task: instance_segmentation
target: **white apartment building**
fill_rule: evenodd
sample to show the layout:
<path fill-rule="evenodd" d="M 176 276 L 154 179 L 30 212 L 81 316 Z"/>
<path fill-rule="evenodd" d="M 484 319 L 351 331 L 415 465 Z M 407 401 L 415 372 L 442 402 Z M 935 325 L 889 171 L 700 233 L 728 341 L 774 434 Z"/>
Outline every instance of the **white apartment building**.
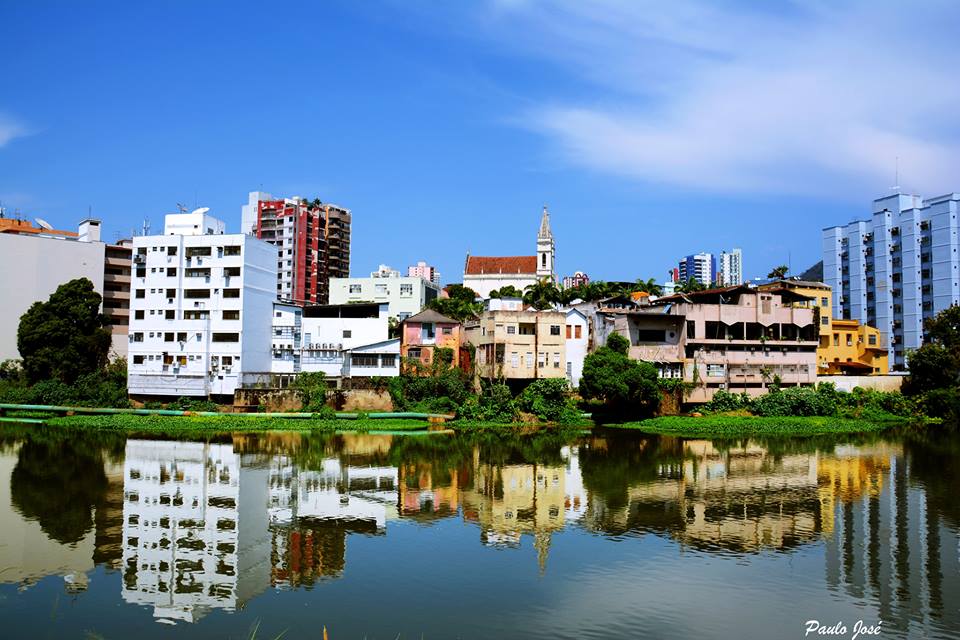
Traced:
<path fill-rule="evenodd" d="M 193 396 L 232 395 L 246 375 L 271 371 L 271 322 L 277 274 L 274 247 L 247 234 L 223 234 L 223 222 L 203 213 L 166 215 L 165 235 L 134 237 L 131 285 L 128 361 L 128 391 L 132 396 Z"/>
<path fill-rule="evenodd" d="M 5 275 L 0 280 L 0 299 L 4 300 L 0 313 L 0 361 L 20 358 L 17 346 L 17 334 L 20 318 L 34 302 L 45 301 L 60 285 L 77 278 L 86 278 L 92 282 L 97 292 L 104 294 L 104 270 L 106 245 L 99 241 L 99 221 L 88 220 L 81 224 L 79 234 L 32 226 L 28 221 L 11 218 L 0 218 L 0 271 Z"/>
<path fill-rule="evenodd" d="M 589 322 L 586 314 L 577 309 L 570 308 L 564 310 L 566 314 L 565 336 L 566 344 L 565 348 L 566 370 L 566 376 L 572 388 L 577 389 L 582 375 L 584 361 L 589 349 Z"/>
<path fill-rule="evenodd" d="M 367 278 L 331 278 L 329 282 L 330 290 L 330 305 L 352 304 L 362 302 L 387 303 L 389 316 L 402 320 L 423 310 L 429 302 L 439 296 L 440 287 L 435 284 L 420 277 L 405 277 L 397 275 L 388 275 L 384 277 L 373 275 Z"/>
<path fill-rule="evenodd" d="M 734 248 L 729 252 L 721 251 L 718 263 L 717 278 L 719 286 L 737 286 L 743 283 L 742 249 L 738 248 Z"/>
<path fill-rule="evenodd" d="M 945 309 L 960 302 L 960 261 L 957 214 L 960 207 L 960 194 L 953 193 L 925 200 L 918 195 L 896 194 L 874 200 L 871 218 L 823 229 L 823 260 L 824 282 L 833 289 L 833 317 L 856 320 L 877 328 L 888 338 L 891 369 L 902 370 L 906 367 L 908 352 L 921 346 L 925 340 L 923 322 Z"/>
<path fill-rule="evenodd" d="M 302 308 L 289 304 L 275 303 L 274 308 L 272 333 L 272 361 L 271 372 L 275 375 L 322 371 L 327 377 L 337 379 L 350 377 L 391 376 L 399 375 L 399 339 L 389 339 L 388 304 L 319 305 Z"/>

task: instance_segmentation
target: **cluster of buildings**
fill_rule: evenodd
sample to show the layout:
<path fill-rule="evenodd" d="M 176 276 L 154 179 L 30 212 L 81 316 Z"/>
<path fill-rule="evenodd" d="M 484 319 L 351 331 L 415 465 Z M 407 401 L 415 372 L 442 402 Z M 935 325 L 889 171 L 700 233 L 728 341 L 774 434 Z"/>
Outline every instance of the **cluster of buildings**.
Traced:
<path fill-rule="evenodd" d="M 367 277 L 350 277 L 351 211 L 336 205 L 253 192 L 241 212 L 241 233 L 227 234 L 226 225 L 203 208 L 166 215 L 162 234 L 144 234 L 111 245 L 101 240 L 99 220 L 85 219 L 75 234 L 14 218 L 0 218 L 0 268 L 22 276 L 4 279 L 6 305 L 0 315 L 0 359 L 16 357 L 15 331 L 21 313 L 67 280 L 84 275 L 104 295 L 103 307 L 114 332 L 114 351 L 128 359 L 131 396 L 231 396 L 239 388 L 254 386 L 284 387 L 300 372 L 322 371 L 334 380 L 399 375 L 403 361 L 432 362 L 437 348 L 452 350 L 455 365 L 474 369 L 480 378 L 502 379 L 518 387 L 536 378 L 564 378 L 577 387 L 585 357 L 617 332 L 630 340 L 630 356 L 654 363 L 662 376 L 696 383 L 690 402 L 708 401 L 718 388 L 759 395 L 774 381 L 781 386 L 812 384 L 823 375 L 876 375 L 905 369 L 907 353 L 923 344 L 923 321 L 960 301 L 960 267 L 956 194 L 930 199 L 898 194 L 875 201 L 871 219 L 823 230 L 822 276 L 773 280 L 744 284 L 741 250 L 689 255 L 680 260 L 659 298 L 642 292 L 537 311 L 502 291 L 521 291 L 541 281 L 557 283 L 556 244 L 546 206 L 541 213 L 532 254 L 516 256 L 466 256 L 462 281 L 484 303 L 480 317 L 461 322 L 426 309 L 431 301 L 447 295 L 436 269 L 422 261 L 402 272 L 383 264 Z M 676 286 L 692 278 L 711 288 L 686 294 Z M 565 288 L 590 283 L 585 272 L 563 278 Z"/>

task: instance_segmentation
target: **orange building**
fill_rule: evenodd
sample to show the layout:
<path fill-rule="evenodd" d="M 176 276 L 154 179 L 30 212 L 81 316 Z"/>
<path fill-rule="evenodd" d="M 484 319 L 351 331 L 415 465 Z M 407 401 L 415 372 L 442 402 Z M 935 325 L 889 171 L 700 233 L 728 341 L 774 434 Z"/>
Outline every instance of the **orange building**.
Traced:
<path fill-rule="evenodd" d="M 428 366 L 434 362 L 436 349 L 448 349 L 452 351 L 452 366 L 467 369 L 469 365 L 469 354 L 463 346 L 463 329 L 462 324 L 431 309 L 427 309 L 405 319 L 401 325 L 401 343 L 400 348 L 402 363 L 416 361 Z"/>

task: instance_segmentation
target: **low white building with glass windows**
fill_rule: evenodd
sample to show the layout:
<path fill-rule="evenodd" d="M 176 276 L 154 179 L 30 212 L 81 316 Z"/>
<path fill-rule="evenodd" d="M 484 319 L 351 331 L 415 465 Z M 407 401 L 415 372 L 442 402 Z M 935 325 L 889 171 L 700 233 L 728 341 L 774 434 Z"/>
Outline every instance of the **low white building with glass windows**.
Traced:
<path fill-rule="evenodd" d="M 225 234 L 223 222 L 202 213 L 166 215 L 164 235 L 134 237 L 128 340 L 128 391 L 131 396 L 232 396 L 247 372 L 266 372 L 271 370 L 270 333 L 276 282 L 275 247 L 245 234 Z"/>
<path fill-rule="evenodd" d="M 429 302 L 440 296 L 440 286 L 420 277 L 401 276 L 395 271 L 381 265 L 381 269 L 370 277 L 360 278 L 331 278 L 329 282 L 331 305 L 366 303 L 388 304 L 388 316 L 403 320 L 423 310 Z"/>

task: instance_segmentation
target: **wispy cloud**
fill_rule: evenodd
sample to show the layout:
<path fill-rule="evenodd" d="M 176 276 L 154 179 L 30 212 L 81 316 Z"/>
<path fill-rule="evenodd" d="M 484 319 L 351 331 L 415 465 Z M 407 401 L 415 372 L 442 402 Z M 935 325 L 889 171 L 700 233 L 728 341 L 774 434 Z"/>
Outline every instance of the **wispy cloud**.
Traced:
<path fill-rule="evenodd" d="M 897 157 L 903 186 L 931 193 L 955 188 L 960 162 L 960 136 L 955 120 L 960 91 L 955 75 L 960 49 L 950 31 L 960 18 L 960 6 L 950 3 L 818 2 L 772 7 L 772 3 L 721 4 L 697 1 L 643 2 L 636 0 L 500 1 L 493 4 L 485 27 L 506 45 L 547 59 L 596 90 L 585 100 L 582 92 L 537 99 L 521 118 L 525 126 L 543 134 L 570 163 L 639 180 L 717 191 L 758 191 L 830 194 L 882 190 L 892 185 Z"/>
<path fill-rule="evenodd" d="M 9 117 L 0 114 L 0 147 L 4 147 L 8 143 L 15 138 L 29 135 L 30 132 L 25 125 Z"/>

